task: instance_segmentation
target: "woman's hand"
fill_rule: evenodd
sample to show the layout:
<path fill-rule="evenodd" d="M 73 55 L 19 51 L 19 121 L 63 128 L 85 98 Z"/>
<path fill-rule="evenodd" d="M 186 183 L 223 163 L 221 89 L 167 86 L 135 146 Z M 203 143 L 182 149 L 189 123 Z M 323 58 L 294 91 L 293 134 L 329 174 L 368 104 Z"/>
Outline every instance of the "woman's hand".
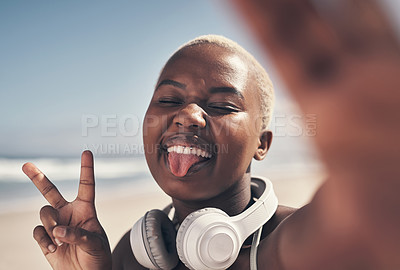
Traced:
<path fill-rule="evenodd" d="M 247 20 L 271 58 L 289 90 L 305 114 L 315 117 L 315 139 L 320 155 L 332 177 L 337 181 L 349 182 L 342 175 L 351 173 L 351 179 L 356 174 L 359 182 L 363 185 L 370 179 L 374 182 L 388 174 L 397 180 L 399 175 L 398 162 L 400 147 L 398 140 L 400 133 L 399 117 L 400 109 L 400 94 L 398 90 L 400 83 L 400 44 L 387 19 L 375 0 L 336 0 L 332 1 L 292 0 L 273 1 L 269 0 L 257 0 L 253 1 L 235 0 L 239 10 L 246 16 Z"/>
<path fill-rule="evenodd" d="M 111 254 L 108 239 L 102 227 L 97 218 L 94 202 L 95 194 L 95 183 L 94 178 L 93 155 L 89 150 L 82 153 L 81 162 L 81 173 L 78 194 L 75 200 L 71 202 L 66 201 L 54 185 L 36 166 L 31 163 L 24 164 L 22 168 L 25 174 L 29 177 L 45 198 L 51 204 L 42 208 L 40 212 L 40 218 L 43 224 L 36 227 L 33 232 L 33 236 L 38 243 L 43 253 L 53 269 L 111 269 Z"/>

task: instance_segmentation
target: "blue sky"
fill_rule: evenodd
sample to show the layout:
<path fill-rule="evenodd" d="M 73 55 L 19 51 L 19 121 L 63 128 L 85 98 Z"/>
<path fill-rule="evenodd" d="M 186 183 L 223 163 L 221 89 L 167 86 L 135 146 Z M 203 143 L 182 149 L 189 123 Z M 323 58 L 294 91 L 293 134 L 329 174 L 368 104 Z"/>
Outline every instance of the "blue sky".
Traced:
<path fill-rule="evenodd" d="M 21 1 L 0 1 L 0 94 L 1 131 L 0 156 L 62 155 L 79 155 L 83 143 L 104 142 L 124 140 L 135 143 L 140 141 L 140 135 L 129 138 L 101 138 L 100 130 L 92 129 L 87 138 L 82 138 L 82 115 L 96 115 L 101 120 L 102 115 L 116 115 L 117 119 L 111 119 L 110 123 L 129 114 L 135 116 L 141 122 L 159 72 L 171 53 L 181 44 L 199 35 L 211 33 L 222 34 L 234 39 L 250 50 L 259 53 L 250 35 L 227 1 L 130 1 L 126 0 L 112 1 Z"/>
<path fill-rule="evenodd" d="M 0 2 L 0 111 L 1 115 L 0 136 L 0 156 L 78 156 L 84 145 L 90 143 L 104 143 L 119 142 L 139 144 L 141 140 L 140 134 L 128 137 L 117 131 L 117 136 L 109 136 L 105 138 L 101 135 L 100 127 L 89 130 L 88 136 L 82 136 L 82 116 L 96 116 L 100 119 L 106 115 L 117 116 L 108 123 L 116 123 L 118 131 L 118 122 L 121 118 L 129 116 L 138 120 L 140 125 L 160 70 L 171 53 L 181 44 L 199 35 L 212 33 L 224 35 L 236 41 L 255 55 L 271 74 L 276 86 L 278 95 L 282 96 L 282 88 L 267 59 L 263 55 L 246 27 L 226 0 L 214 1 L 210 0 L 194 1 L 180 0 L 158 1 L 154 0 L 140 1 L 125 0 L 111 1 L 100 0 L 96 1 L 5 0 Z M 392 5 L 398 10 L 398 3 L 392 0 Z M 132 130 L 136 123 L 132 119 Z"/>

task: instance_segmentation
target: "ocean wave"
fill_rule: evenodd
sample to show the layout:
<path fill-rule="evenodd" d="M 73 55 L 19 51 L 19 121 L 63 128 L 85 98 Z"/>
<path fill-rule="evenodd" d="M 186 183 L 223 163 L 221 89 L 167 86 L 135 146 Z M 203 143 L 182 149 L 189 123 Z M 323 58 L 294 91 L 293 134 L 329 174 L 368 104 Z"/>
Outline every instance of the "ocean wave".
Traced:
<path fill-rule="evenodd" d="M 0 182 L 24 182 L 29 181 L 28 177 L 22 172 L 22 165 L 27 162 L 33 162 L 47 177 L 53 181 L 75 180 L 79 178 L 80 172 L 80 159 L 50 158 L 17 159 L 0 158 Z M 97 178 L 105 179 L 131 177 L 136 174 L 145 173 L 148 171 L 144 158 L 97 158 L 95 161 L 95 173 Z"/>
<path fill-rule="evenodd" d="M 309 170 L 313 170 L 321 165 L 313 147 L 304 139 L 300 145 L 298 138 L 288 138 L 276 137 L 274 140 L 274 145 L 263 162 L 253 162 L 253 172 L 283 172 L 287 171 L 300 172 Z M 80 158 L 42 158 L 24 159 L 0 158 L 0 182 L 29 182 L 28 178 L 21 170 L 22 165 L 27 162 L 33 162 L 47 177 L 53 181 L 78 180 L 80 173 Z M 150 175 L 146 162 L 144 157 L 112 157 L 107 158 L 95 158 L 95 174 L 97 179 L 131 178 L 143 174 Z"/>

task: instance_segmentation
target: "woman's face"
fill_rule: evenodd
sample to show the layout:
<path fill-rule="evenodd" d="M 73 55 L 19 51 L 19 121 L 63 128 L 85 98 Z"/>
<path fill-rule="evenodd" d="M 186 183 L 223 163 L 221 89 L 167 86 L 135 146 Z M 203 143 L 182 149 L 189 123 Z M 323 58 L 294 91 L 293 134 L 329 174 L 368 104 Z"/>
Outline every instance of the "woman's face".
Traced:
<path fill-rule="evenodd" d="M 171 197 L 181 200 L 206 200 L 217 196 L 239 181 L 243 179 L 253 157 L 260 144 L 260 105 L 259 96 L 251 77 L 247 64 L 240 56 L 216 45 L 198 45 L 185 48 L 173 56 L 166 65 L 160 76 L 144 120 L 143 133 L 145 151 L 147 163 L 154 178 L 162 189 Z"/>

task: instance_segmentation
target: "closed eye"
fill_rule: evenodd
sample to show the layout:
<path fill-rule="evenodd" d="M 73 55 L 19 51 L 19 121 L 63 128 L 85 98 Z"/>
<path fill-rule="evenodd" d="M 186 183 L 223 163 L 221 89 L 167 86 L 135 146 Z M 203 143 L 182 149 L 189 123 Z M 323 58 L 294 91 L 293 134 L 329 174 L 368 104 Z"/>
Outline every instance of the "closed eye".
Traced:
<path fill-rule="evenodd" d="M 158 103 L 165 106 L 177 106 L 182 104 L 183 103 L 182 101 L 178 99 L 163 98 L 158 100 Z"/>
<path fill-rule="evenodd" d="M 223 113 L 228 113 L 239 112 L 240 110 L 239 108 L 232 104 L 226 103 L 211 103 L 213 104 L 209 104 L 208 107 L 209 108 L 215 111 Z"/>

